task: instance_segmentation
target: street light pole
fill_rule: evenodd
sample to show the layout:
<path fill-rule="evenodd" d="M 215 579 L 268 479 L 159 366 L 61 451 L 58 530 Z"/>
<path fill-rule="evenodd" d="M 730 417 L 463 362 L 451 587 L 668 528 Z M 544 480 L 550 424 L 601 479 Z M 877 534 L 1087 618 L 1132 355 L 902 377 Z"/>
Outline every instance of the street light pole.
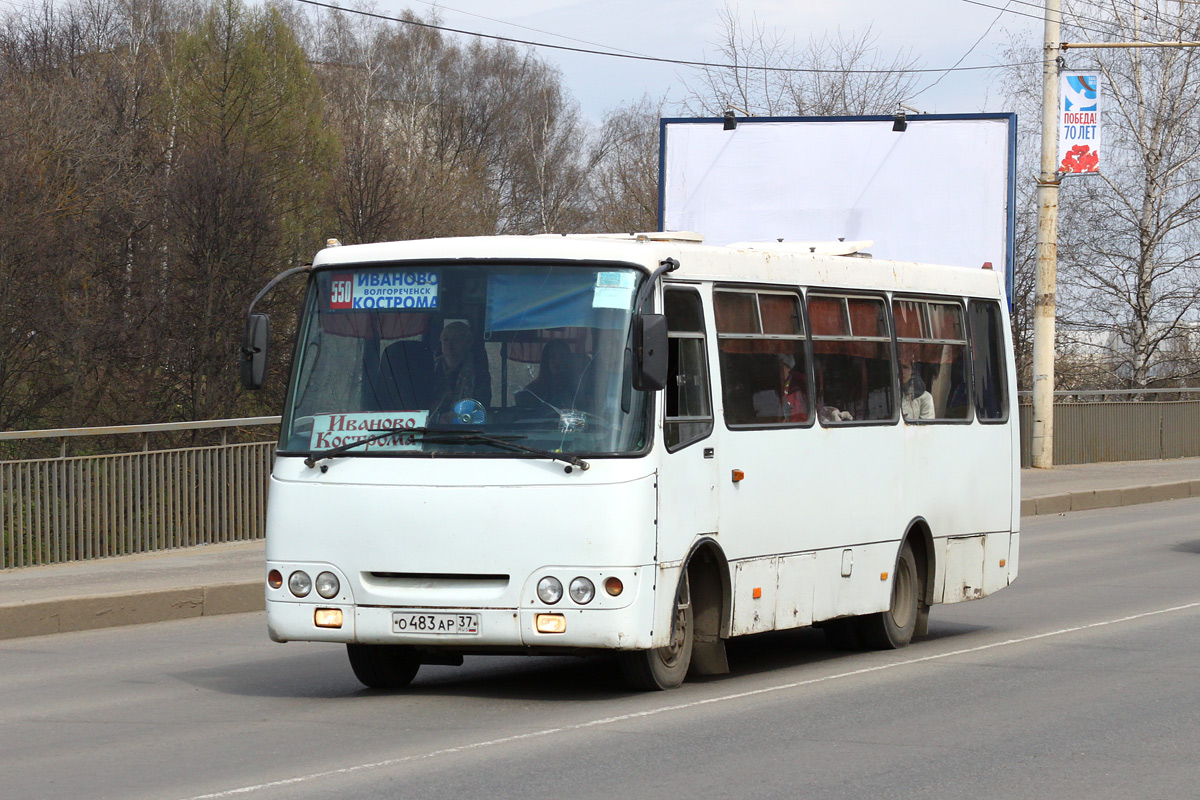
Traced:
<path fill-rule="evenodd" d="M 1053 468 L 1053 394 L 1055 386 L 1055 334 L 1058 200 L 1059 188 L 1057 144 L 1058 121 L 1057 117 L 1061 12 L 1059 0 L 1046 0 L 1044 39 L 1043 91 L 1041 161 L 1037 195 L 1038 210 L 1036 286 L 1033 327 L 1033 395 L 1032 466 L 1039 468 Z"/>

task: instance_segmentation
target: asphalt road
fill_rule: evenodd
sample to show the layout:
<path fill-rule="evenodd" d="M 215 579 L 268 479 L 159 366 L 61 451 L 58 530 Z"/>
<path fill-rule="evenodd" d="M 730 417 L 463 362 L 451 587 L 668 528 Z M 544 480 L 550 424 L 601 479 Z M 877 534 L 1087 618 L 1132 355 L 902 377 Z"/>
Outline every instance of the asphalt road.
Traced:
<path fill-rule="evenodd" d="M 899 652 L 838 654 L 813 630 L 749 637 L 730 645 L 731 675 L 692 683 L 668 693 L 627 693 L 605 658 L 469 658 L 461 668 L 425 667 L 407 692 L 379 693 L 361 689 L 338 646 L 268 642 L 260 613 L 0 641 L 0 798 L 485 798 L 923 798 L 1167 798 L 1196 796 L 1200 765 L 1200 499 L 1024 520 L 1019 582 L 984 601 L 934 608 L 929 637 Z"/>

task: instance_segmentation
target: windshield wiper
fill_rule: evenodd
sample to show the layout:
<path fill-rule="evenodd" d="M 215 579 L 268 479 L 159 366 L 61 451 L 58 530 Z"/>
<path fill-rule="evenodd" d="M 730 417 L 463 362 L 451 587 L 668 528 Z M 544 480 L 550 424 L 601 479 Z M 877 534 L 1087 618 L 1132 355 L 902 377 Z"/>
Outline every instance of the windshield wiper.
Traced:
<path fill-rule="evenodd" d="M 374 435 L 348 442 L 323 451 L 314 450 L 310 452 L 303 462 L 308 468 L 314 468 L 318 461 L 334 457 L 350 450 L 387 437 L 404 433 L 424 433 L 426 429 L 421 427 L 407 428 L 394 427 L 381 429 Z"/>
<path fill-rule="evenodd" d="M 584 460 L 572 455 L 553 452 L 514 443 L 511 438 L 526 438 L 522 435 L 502 436 L 490 435 L 468 430 L 444 429 L 431 429 L 424 427 L 401 428 L 401 427 L 380 429 L 376 434 L 322 451 L 311 451 L 303 463 L 310 468 L 314 468 L 319 461 L 331 458 L 356 448 L 387 437 L 400 434 L 416 436 L 420 436 L 423 442 L 436 443 L 465 442 L 481 442 L 515 451 L 525 452 L 549 459 L 563 462 L 569 465 L 565 471 L 569 473 L 574 466 L 584 470 L 590 469 L 590 465 Z"/>
<path fill-rule="evenodd" d="M 565 470 L 569 475 L 573 466 L 585 471 L 590 468 L 590 464 L 577 456 L 555 452 L 516 443 L 510 438 L 525 438 L 524 436 L 516 437 L 500 437 L 467 430 L 429 431 L 423 438 L 423 441 L 432 443 L 447 442 L 483 442 L 499 447 L 521 452 L 525 452 L 568 464 Z M 442 439 L 437 438 L 444 434 L 450 434 Z"/>

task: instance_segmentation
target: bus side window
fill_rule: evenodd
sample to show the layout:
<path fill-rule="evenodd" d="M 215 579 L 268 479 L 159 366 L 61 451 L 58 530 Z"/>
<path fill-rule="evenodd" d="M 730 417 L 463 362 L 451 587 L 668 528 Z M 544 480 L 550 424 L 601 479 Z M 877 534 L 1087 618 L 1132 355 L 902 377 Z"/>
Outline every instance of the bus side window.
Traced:
<path fill-rule="evenodd" d="M 998 303 L 972 300 L 969 305 L 973 383 L 976 413 L 980 421 L 1006 421 L 1008 414 L 1008 401 L 1007 370 L 1004 358 L 1004 333 Z"/>
<path fill-rule="evenodd" d="M 897 296 L 893 301 L 893 310 L 900 361 L 900 405 L 903 418 L 907 421 L 969 421 L 971 417 L 967 379 L 967 338 L 961 303 L 910 298 Z"/>
<path fill-rule="evenodd" d="M 808 310 L 812 331 L 818 419 L 824 424 L 841 424 L 868 421 L 893 421 L 895 417 L 891 336 L 884 301 L 873 297 L 832 296 L 809 293 Z"/>
<path fill-rule="evenodd" d="M 699 294 L 695 290 L 668 288 L 664 293 L 664 304 L 668 330 L 668 376 L 664 394 L 665 411 L 664 436 L 668 451 L 678 450 L 709 435 L 713 427 L 702 308 Z"/>
<path fill-rule="evenodd" d="M 714 291 L 714 308 L 716 318 L 725 422 L 729 427 L 791 425 L 810 424 L 812 404 L 807 363 L 806 339 L 799 295 L 793 292 L 738 289 L 731 288 Z"/>

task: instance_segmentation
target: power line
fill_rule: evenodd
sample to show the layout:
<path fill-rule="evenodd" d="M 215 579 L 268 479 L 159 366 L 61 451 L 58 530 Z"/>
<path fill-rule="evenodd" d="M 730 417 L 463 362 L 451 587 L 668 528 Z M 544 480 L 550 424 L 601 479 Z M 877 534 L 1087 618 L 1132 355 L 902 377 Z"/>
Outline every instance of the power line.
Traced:
<path fill-rule="evenodd" d="M 1044 22 L 1046 18 L 1044 8 L 1034 3 L 1012 0 L 1012 2 L 1020 2 L 1024 5 L 1043 9 L 1043 14 L 1034 14 L 989 4 L 978 0 L 959 0 L 964 3 L 975 5 L 1009 14 L 1038 20 Z M 1074 27 L 1085 32 L 1100 35 L 1107 35 L 1112 32 L 1088 28 L 1076 22 L 1068 22 Z M 1101 24 L 1112 24 L 1107 21 L 1087 18 L 1072 14 L 1075 19 L 1083 19 Z M 1063 13 L 1059 12 L 1060 23 L 1063 20 Z"/>
<path fill-rule="evenodd" d="M 628 53 L 634 55 L 644 55 L 638 52 L 623 49 L 604 44 L 576 38 L 557 33 L 536 28 L 459 9 L 452 8 L 430 0 L 416 0 L 421 3 L 437 10 L 445 10 L 512 27 L 552 36 L 568 41 L 572 41 L 599 47 L 618 52 Z"/>
<path fill-rule="evenodd" d="M 1058 11 L 1059 21 L 1078 26 L 1078 22 L 1069 22 L 1066 18 L 1068 16 L 1075 20 L 1081 20 L 1096 23 L 1102 25 L 1107 25 L 1112 24 L 1111 21 L 1095 17 L 1090 17 L 1084 16 L 1073 10 L 1063 11 Z M 1009 0 L 1009 3 L 1035 8 L 1044 12 L 1046 7 L 1042 4 L 1028 0 Z M 1045 20 L 1045 14 L 1043 13 L 1038 19 Z"/>
<path fill-rule="evenodd" d="M 990 70 L 1016 66 L 1024 66 L 1042 63 L 1034 61 L 1011 64 L 945 68 L 873 69 L 850 70 L 768 66 L 764 65 L 750 66 L 667 58 L 568 46 L 482 33 L 425 22 L 400 18 L 358 9 L 342 7 L 317 0 L 296 0 L 298 2 L 335 11 L 351 13 L 406 25 L 489 40 L 532 47 L 608 57 L 692 67 L 722 69 L 739 69 L 752 71 L 823 74 L 880 74 L 935 73 L 954 71 Z"/>
<path fill-rule="evenodd" d="M 949 72 L 960 65 L 975 49 L 991 31 L 997 22 L 1001 19 L 1011 0 L 1009 0 L 996 16 L 986 29 L 963 55 L 958 60 L 952 67 L 944 72 L 934 81 L 908 99 L 911 101 L 925 92 L 939 84 Z"/>

